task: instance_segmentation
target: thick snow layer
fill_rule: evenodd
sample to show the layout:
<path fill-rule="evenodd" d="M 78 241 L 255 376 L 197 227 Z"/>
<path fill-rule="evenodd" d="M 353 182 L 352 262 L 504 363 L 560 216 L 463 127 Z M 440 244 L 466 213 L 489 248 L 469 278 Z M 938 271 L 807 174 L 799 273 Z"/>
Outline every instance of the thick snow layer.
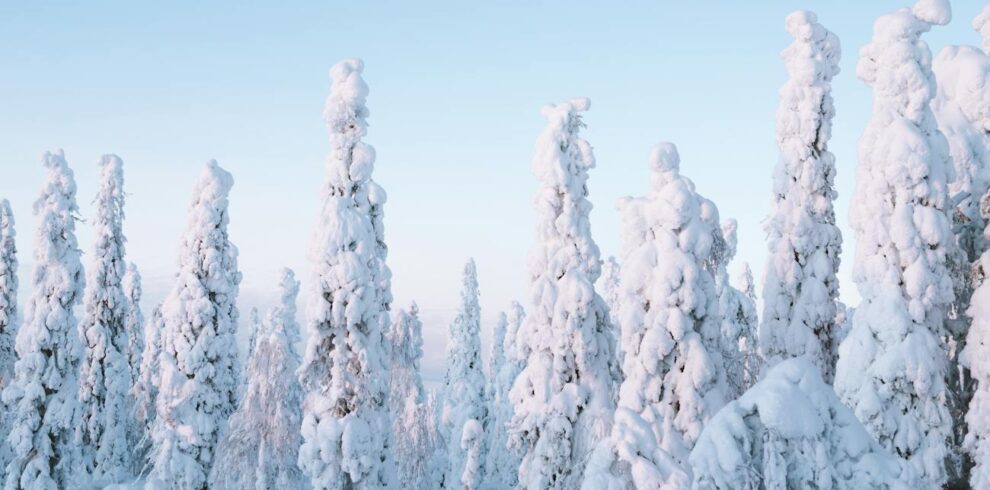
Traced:
<path fill-rule="evenodd" d="M 728 404 L 714 416 L 701 435 L 690 457 L 694 475 L 694 489 L 758 488 L 779 489 L 789 488 L 868 489 L 884 488 L 905 489 L 920 488 L 912 467 L 904 461 L 888 453 L 874 441 L 848 407 L 842 404 L 831 388 L 822 380 L 819 367 L 807 357 L 781 361 L 758 383 L 737 400 Z"/>
<path fill-rule="evenodd" d="M 530 254 L 530 306 L 518 336 L 519 348 L 527 363 L 509 393 L 516 411 L 510 429 L 511 445 L 524 454 L 519 470 L 519 486 L 527 489 L 574 488 L 579 485 L 585 462 L 597 442 L 609 433 L 614 407 L 614 394 L 620 375 L 615 358 L 614 336 L 606 304 L 593 287 L 600 274 L 600 253 L 591 235 L 589 216 L 591 204 L 588 200 L 588 171 L 595 163 L 590 144 L 578 135 L 584 125 L 580 115 L 591 103 L 586 99 L 574 99 L 563 103 L 542 108 L 547 124 L 536 145 L 533 168 L 540 184 L 535 201 L 537 213 L 536 243 Z"/>
<path fill-rule="evenodd" d="M 311 250 L 315 285 L 311 299 L 306 348 L 300 371 L 305 396 L 302 431 L 304 442 L 300 450 L 299 463 L 316 488 L 381 488 L 389 486 L 394 465 L 390 449 L 391 424 L 388 412 L 388 345 L 384 336 L 388 328 L 391 296 L 382 218 L 386 198 L 384 190 L 371 179 L 375 156 L 374 149 L 361 141 L 366 132 L 368 111 L 365 105 L 368 88 L 362 78 L 363 61 L 349 58 L 334 65 L 330 72 L 332 83 L 324 114 L 329 131 L 331 150 L 326 166 L 326 179 L 321 192 L 322 207 Z"/>
<path fill-rule="evenodd" d="M 765 369 L 790 357 L 807 356 L 820 367 L 826 381 L 832 381 L 838 346 L 834 335 L 839 287 L 837 276 L 842 238 L 837 226 L 833 204 L 836 198 L 834 157 L 828 150 L 834 108 L 831 93 L 831 80 L 839 71 L 840 48 L 838 38 L 818 23 L 815 14 L 805 11 L 797 11 L 786 17 L 785 26 L 795 41 L 781 53 L 790 78 L 780 90 L 776 136 L 780 156 L 774 172 L 774 195 L 771 212 L 766 223 L 769 253 L 764 278 L 762 322 L 759 337 L 761 352 L 766 360 Z"/>
<path fill-rule="evenodd" d="M 444 398 L 440 420 L 449 462 L 444 480 L 445 486 L 460 482 L 462 488 L 469 490 L 477 489 L 482 481 L 483 475 L 484 427 L 487 423 L 488 409 L 485 399 L 485 378 L 481 361 L 479 285 L 474 261 L 470 259 L 464 268 L 461 301 L 457 316 L 450 326 L 448 338 Z"/>
<path fill-rule="evenodd" d="M 81 348 L 73 307 L 79 303 L 83 292 L 84 278 L 75 231 L 77 208 L 74 176 L 61 151 L 43 156 L 46 178 L 33 210 L 37 218 L 31 295 L 26 306 L 24 321 L 17 334 L 16 343 L 17 358 L 13 380 L 3 391 L 3 401 L 9 412 L 5 420 L 10 424 L 9 440 L 13 450 L 12 458 L 5 469 L 5 488 L 69 488 L 78 474 L 74 466 L 78 459 L 78 446 L 73 439 L 73 432 L 78 425 L 77 410 L 78 370 Z"/>
<path fill-rule="evenodd" d="M 151 480 L 170 488 L 201 488 L 205 486 L 210 469 L 215 459 L 218 440 L 236 404 L 238 355 L 236 340 L 238 313 L 236 302 L 241 275 L 237 267 L 238 250 L 230 241 L 228 233 L 229 216 L 228 197 L 234 178 L 214 161 L 209 161 L 205 166 L 194 187 L 188 226 L 180 245 L 179 269 L 174 286 L 162 305 L 164 328 L 162 332 L 156 422 L 154 430 Z"/>
<path fill-rule="evenodd" d="M 91 223 L 96 235 L 88 276 L 84 302 L 85 313 L 79 328 L 84 347 L 79 380 L 80 425 L 76 429 L 76 437 L 81 451 L 80 470 L 92 476 L 95 482 L 119 483 L 128 479 L 131 468 L 131 450 L 129 436 L 131 405 L 128 393 L 132 383 L 128 354 L 128 336 L 126 321 L 128 302 L 123 286 L 123 279 L 126 272 L 123 227 L 124 210 L 123 163 L 116 155 L 105 155 L 101 160 L 100 188 L 96 198 L 97 215 Z"/>
<path fill-rule="evenodd" d="M 963 361 L 971 369 L 971 374 L 977 385 L 965 419 L 969 430 L 965 440 L 965 447 L 972 458 L 974 465 L 971 474 L 970 483 L 973 488 L 990 488 L 990 279 L 990 251 L 984 253 L 974 268 L 974 277 L 981 283 L 974 293 L 968 315 L 973 321 L 968 335 L 966 348 L 963 353 Z M 990 218 L 990 193 L 984 201 L 986 205 L 984 211 Z M 990 234 L 990 226 L 986 230 Z"/>
<path fill-rule="evenodd" d="M 873 114 L 859 144 L 859 161 L 850 218 L 857 239 L 853 275 L 862 298 L 854 316 L 852 329 L 840 346 L 835 382 L 836 392 L 883 447 L 908 459 L 927 487 L 938 487 L 947 481 L 946 462 L 950 455 L 951 419 L 946 405 L 946 348 L 942 342 L 949 307 L 954 299 L 952 275 L 946 262 L 956 251 L 948 216 L 947 175 L 951 172 L 947 142 L 937 128 L 930 104 L 935 92 L 929 48 L 919 37 L 931 28 L 929 23 L 915 16 L 909 8 L 881 16 L 874 24 L 874 38 L 861 50 L 856 75 L 873 88 Z"/>

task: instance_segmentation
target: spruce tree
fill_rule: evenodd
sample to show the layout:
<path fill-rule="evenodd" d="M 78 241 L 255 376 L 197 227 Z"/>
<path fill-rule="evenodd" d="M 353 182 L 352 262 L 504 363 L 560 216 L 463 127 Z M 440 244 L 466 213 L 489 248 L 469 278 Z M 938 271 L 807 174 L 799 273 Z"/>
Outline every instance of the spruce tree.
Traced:
<path fill-rule="evenodd" d="M 80 470 L 93 477 L 94 481 L 106 484 L 123 482 L 129 475 L 131 451 L 128 440 L 130 405 L 128 394 L 131 384 L 126 323 L 128 300 L 124 293 L 123 283 L 126 267 L 125 260 L 123 166 L 122 161 L 115 155 L 104 155 L 100 162 L 100 188 L 95 200 L 97 210 L 93 225 L 96 236 L 84 299 L 85 314 L 79 325 L 80 336 L 83 341 L 83 357 L 80 370 L 78 395 L 81 421 L 76 436 L 81 453 Z"/>
<path fill-rule="evenodd" d="M 332 86 L 324 114 L 330 131 L 331 152 L 326 165 L 327 175 L 322 192 L 322 209 L 311 253 L 317 279 L 305 352 L 300 372 L 305 395 L 302 431 L 304 440 L 298 461 L 316 489 L 383 488 L 391 485 L 392 460 L 390 443 L 391 431 L 388 409 L 388 345 L 384 336 L 388 328 L 391 297 L 382 219 L 386 196 L 384 191 L 372 178 L 375 156 L 373 148 L 362 141 L 367 129 L 368 110 L 365 105 L 368 88 L 361 76 L 364 63 L 356 58 L 337 63 L 331 70 Z"/>
<path fill-rule="evenodd" d="M 781 54 L 790 77 L 780 90 L 776 134 L 780 157 L 774 172 L 772 209 L 766 223 L 769 253 L 766 267 L 763 294 L 763 316 L 759 338 L 767 369 L 786 358 L 807 356 L 819 367 L 826 382 L 833 380 L 837 351 L 835 336 L 839 284 L 836 276 L 839 266 L 842 237 L 836 223 L 834 204 L 837 195 L 834 182 L 836 173 L 834 155 L 828 150 L 834 109 L 831 93 L 831 80 L 839 72 L 840 46 L 838 38 L 819 23 L 815 14 L 807 11 L 797 11 L 786 17 L 785 29 L 795 39 Z"/>
<path fill-rule="evenodd" d="M 162 333 L 156 421 L 153 437 L 151 484 L 168 488 L 205 489 L 209 472 L 216 457 L 217 442 L 235 405 L 238 383 L 236 377 L 237 354 L 236 335 L 238 320 L 236 301 L 241 275 L 237 268 L 237 248 L 230 241 L 228 230 L 229 219 L 228 198 L 233 182 L 233 177 L 213 160 L 206 165 L 195 185 L 189 213 L 189 223 L 180 247 L 179 269 L 174 286 L 162 305 L 164 328 Z"/>
<path fill-rule="evenodd" d="M 941 340 L 946 331 L 946 317 L 954 298 L 952 277 L 947 262 L 955 247 L 948 216 L 947 176 L 950 164 L 946 140 L 938 130 L 930 104 L 936 88 L 930 66 L 931 53 L 920 36 L 935 24 L 944 24 L 951 18 L 946 2 L 921 1 L 913 9 L 903 8 L 880 17 L 874 24 L 874 38 L 861 50 L 856 75 L 873 88 L 873 114 L 861 139 L 855 189 L 850 218 L 857 239 L 853 276 L 863 300 L 856 309 L 851 330 L 840 346 L 835 381 L 836 392 L 884 448 L 910 461 L 927 487 L 941 487 L 947 480 L 946 464 L 950 456 L 951 421 L 946 402 L 946 349 Z"/>
<path fill-rule="evenodd" d="M 530 256 L 530 295 L 532 303 L 519 334 L 521 353 L 526 356 L 526 364 L 509 393 L 516 412 L 510 425 L 510 444 L 523 455 L 519 471 L 519 486 L 526 489 L 575 488 L 580 485 L 586 460 L 597 443 L 610 432 L 616 389 L 620 375 L 616 360 L 614 335 L 607 306 L 593 287 L 601 272 L 600 252 L 591 235 L 589 215 L 592 206 L 588 199 L 588 171 L 596 164 L 590 144 L 578 135 L 584 124 L 580 115 L 590 107 L 588 99 L 574 99 L 560 104 L 546 106 L 542 111 L 548 122 L 537 143 L 532 169 L 540 182 L 536 199 L 537 219 L 536 242 Z"/>
<path fill-rule="evenodd" d="M 18 267 L 14 217 L 9 201 L 3 198 L 0 202 L 0 394 L 14 380 L 14 369 L 16 358 L 14 346 L 18 320 L 17 294 L 18 284 L 17 271 Z M 5 468 L 11 456 L 11 448 L 7 438 L 12 422 L 12 411 L 0 402 L 0 409 L 4 409 L 0 415 L 0 468 Z"/>
<path fill-rule="evenodd" d="M 43 161 L 47 175 L 34 209 L 38 224 L 35 237 L 32 293 L 25 310 L 24 322 L 17 334 L 14 379 L 3 391 L 3 400 L 8 409 L 11 428 L 8 439 L 13 449 L 12 459 L 6 465 L 4 487 L 8 490 L 44 488 L 69 488 L 78 482 L 74 466 L 78 449 L 73 433 L 78 424 L 77 380 L 81 348 L 73 307 L 79 303 L 83 292 L 84 276 L 75 231 L 77 216 L 76 185 L 63 151 L 44 154 Z"/>
<path fill-rule="evenodd" d="M 449 488 L 477 489 L 481 483 L 483 475 L 481 456 L 484 450 L 484 436 L 476 433 L 479 427 L 483 430 L 488 416 L 485 401 L 485 379 L 481 361 L 479 289 L 475 264 L 472 258 L 464 267 L 461 301 L 457 316 L 449 328 L 447 351 L 447 365 L 441 423 L 450 462 L 444 480 L 444 487 Z"/>

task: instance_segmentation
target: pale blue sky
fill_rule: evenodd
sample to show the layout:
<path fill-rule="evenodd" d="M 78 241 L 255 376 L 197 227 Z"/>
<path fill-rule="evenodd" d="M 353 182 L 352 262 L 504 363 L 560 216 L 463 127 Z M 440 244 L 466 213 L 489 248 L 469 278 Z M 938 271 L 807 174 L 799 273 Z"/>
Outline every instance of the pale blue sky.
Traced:
<path fill-rule="evenodd" d="M 812 10 L 843 42 L 842 72 L 833 85 L 838 114 L 831 146 L 838 162 L 839 216 L 845 234 L 842 297 L 856 299 L 848 274 L 853 247 L 846 220 L 858 139 L 870 113 L 870 93 L 854 71 L 858 49 L 869 40 L 874 17 L 908 3 L 900 1 L 773 1 L 749 2 L 379 2 L 0 2 L 0 196 L 12 200 L 20 234 L 22 297 L 28 292 L 34 220 L 29 211 L 42 179 L 41 153 L 61 146 L 76 173 L 83 218 L 90 219 L 100 154 L 119 153 L 126 165 L 128 253 L 146 275 L 147 309 L 167 291 L 193 182 L 205 160 L 215 158 L 234 174 L 231 234 L 240 250 L 242 312 L 273 303 L 280 266 L 292 266 L 308 283 L 308 249 L 328 145 L 321 113 L 329 89 L 328 68 L 343 57 L 363 57 L 371 112 L 368 142 L 378 150 L 375 177 L 387 189 L 386 230 L 397 307 L 418 300 L 426 326 L 427 374 L 434 378 L 440 373 L 446 329 L 455 312 L 462 264 L 471 255 L 477 260 L 487 336 L 496 312 L 515 298 L 527 304 L 527 257 L 533 238 L 535 180 L 529 169 L 533 144 L 541 128 L 540 106 L 577 95 L 592 99 L 585 135 L 594 147 L 599 166 L 591 172 L 592 228 L 604 256 L 619 252 L 619 217 L 613 205 L 619 196 L 643 194 L 647 186 L 646 158 L 651 145 L 665 139 L 679 145 L 683 171 L 719 206 L 722 216 L 739 219 L 740 251 L 732 271 L 749 260 L 759 280 L 766 248 L 761 223 L 769 208 L 771 172 L 777 158 L 773 132 L 778 90 L 786 75 L 777 53 L 791 41 L 782 28 L 785 15 L 798 7 Z M 935 53 L 945 44 L 978 44 L 970 23 L 982 2 L 956 0 L 953 23 L 925 36 Z M 84 252 L 91 248 L 91 231 L 81 222 L 78 235 Z"/>

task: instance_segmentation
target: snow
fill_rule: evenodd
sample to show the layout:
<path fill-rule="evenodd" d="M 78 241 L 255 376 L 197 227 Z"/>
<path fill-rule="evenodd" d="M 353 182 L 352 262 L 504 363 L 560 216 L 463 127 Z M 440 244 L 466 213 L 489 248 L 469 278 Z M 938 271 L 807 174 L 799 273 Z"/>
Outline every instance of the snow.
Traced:
<path fill-rule="evenodd" d="M 388 329 L 391 296 L 382 218 L 386 192 L 371 179 L 375 156 L 373 148 L 361 141 L 366 132 L 368 111 L 365 105 L 368 88 L 361 76 L 364 65 L 360 59 L 348 59 L 335 64 L 330 71 L 332 83 L 324 114 L 330 134 L 331 152 L 326 165 L 326 180 L 321 191 L 322 207 L 311 250 L 315 285 L 311 299 L 305 352 L 299 372 L 305 394 L 302 431 L 304 441 L 300 450 L 299 463 L 315 488 L 384 488 L 390 485 L 394 463 L 391 452 L 391 424 L 388 412 L 388 345 L 384 336 Z"/>
<path fill-rule="evenodd" d="M 805 11 L 797 11 L 787 16 L 784 25 L 795 41 L 781 53 L 790 78 L 780 90 L 776 137 L 780 155 L 774 174 L 774 196 L 771 213 L 766 222 L 769 254 L 764 277 L 762 322 L 759 335 L 761 352 L 766 360 L 765 368 L 792 357 L 807 356 L 819 367 L 826 382 L 832 382 L 838 349 L 834 335 L 839 287 L 836 275 L 839 269 L 842 238 L 836 222 L 833 204 L 837 196 L 834 183 L 836 172 L 834 157 L 827 147 L 831 132 L 831 122 L 835 112 L 831 95 L 831 80 L 839 71 L 840 48 L 838 38 L 817 22 L 815 14 Z"/>
<path fill-rule="evenodd" d="M 201 488 L 206 485 L 208 474 L 216 456 L 217 443 L 235 406 L 238 386 L 236 333 L 238 320 L 236 301 L 241 275 L 237 267 L 237 248 L 230 241 L 228 233 L 229 217 L 228 196 L 233 184 L 232 175 L 211 160 L 205 166 L 194 187 L 188 226 L 180 246 L 179 269 L 174 286 L 162 305 L 164 328 L 161 338 L 160 377 L 158 382 L 157 413 L 153 437 L 152 471 L 150 478 L 168 487 Z"/>
<path fill-rule="evenodd" d="M 519 303 L 513 301 L 507 313 L 500 313 L 493 340 L 492 353 L 490 357 L 489 385 L 486 392 L 489 405 L 489 419 L 487 441 L 487 454 L 485 463 L 483 488 L 497 490 L 515 488 L 518 483 L 518 468 L 521 462 L 519 454 L 509 447 L 509 427 L 514 410 L 509 394 L 513 382 L 525 366 L 525 359 L 519 355 L 517 334 L 525 317 L 524 309 Z"/>
<path fill-rule="evenodd" d="M 299 335 L 299 327 L 296 321 L 296 300 L 299 290 L 299 283 L 290 269 L 283 269 L 279 286 L 280 298 L 278 305 L 269 311 L 265 328 L 258 335 L 256 347 L 246 363 L 245 376 L 248 380 L 244 396 L 235 412 L 231 415 L 228 428 L 218 445 L 216 460 L 211 470 L 209 489 L 309 489 L 308 481 L 297 464 L 301 435 L 299 429 L 301 424 L 302 390 L 295 372 L 299 365 L 299 356 L 294 347 Z"/>
<path fill-rule="evenodd" d="M 446 467 L 446 460 L 441 468 L 435 467 L 435 459 L 444 445 L 433 424 L 420 371 L 420 364 L 423 354 L 422 323 L 418 318 L 419 308 L 414 302 L 406 309 L 399 310 L 392 322 L 388 337 L 392 350 L 392 355 L 389 373 L 389 397 L 397 475 L 398 481 L 410 488 L 437 488 L 441 483 Z"/>
<path fill-rule="evenodd" d="M 905 8 L 880 17 L 874 24 L 874 39 L 861 50 L 856 75 L 873 88 L 873 115 L 860 141 L 856 185 L 849 217 L 857 238 L 853 277 L 863 298 L 854 315 L 852 329 L 840 346 L 835 381 L 836 392 L 884 448 L 908 459 L 926 487 L 940 487 L 949 477 L 946 470 L 952 426 L 946 402 L 946 347 L 941 341 L 953 296 L 953 282 L 947 262 L 955 247 L 947 210 L 947 175 L 951 172 L 947 142 L 937 128 L 930 104 L 935 92 L 930 50 L 920 37 L 931 25 Z"/>
<path fill-rule="evenodd" d="M 129 477 L 132 452 L 128 441 L 130 420 L 120 414 L 131 414 L 130 400 L 128 394 L 132 381 L 128 355 L 128 334 L 127 327 L 128 299 L 124 292 L 123 281 L 126 270 L 123 225 L 124 212 L 123 163 L 117 155 L 104 155 L 100 162 L 100 188 L 96 198 L 97 214 L 92 223 L 96 236 L 84 299 L 85 314 L 79 325 L 80 337 L 83 341 L 83 355 L 79 378 L 80 425 L 76 429 L 76 436 L 81 452 L 80 470 L 92 476 L 94 481 L 106 484 L 120 483 Z"/>
<path fill-rule="evenodd" d="M 17 269 L 18 267 L 14 216 L 8 199 L 1 199 L 0 204 L 0 394 L 14 380 L 14 368 L 16 359 L 14 347 L 18 323 L 17 291 L 18 287 Z M 7 440 L 11 422 L 8 419 L 12 413 L 0 403 L 0 407 L 4 410 L 0 415 L 0 468 L 5 468 L 11 456 L 11 448 Z"/>
<path fill-rule="evenodd" d="M 81 349 L 73 308 L 80 300 L 83 292 L 84 278 L 75 232 L 77 207 L 75 179 L 62 151 L 44 153 L 43 160 L 46 176 L 39 199 L 33 205 L 37 220 L 31 295 L 25 309 L 24 321 L 17 334 L 14 379 L 3 391 L 3 401 L 9 411 L 10 432 L 8 440 L 14 449 L 5 471 L 5 489 L 23 488 L 32 489 L 69 487 L 79 475 L 74 466 L 79 449 L 73 440 L 73 431 L 77 425 L 77 380 Z"/>
<path fill-rule="evenodd" d="M 842 404 L 831 388 L 822 380 L 819 366 L 806 356 L 782 361 L 769 370 L 763 379 L 738 399 L 728 404 L 714 416 L 700 437 L 689 458 L 694 471 L 693 489 L 729 488 L 810 488 L 865 489 L 877 488 L 910 489 L 921 485 L 909 464 L 885 451 L 868 433 L 849 408 Z"/>
<path fill-rule="evenodd" d="M 588 99 L 573 99 L 556 105 L 545 106 L 542 111 L 548 122 L 537 142 L 532 168 L 539 182 L 535 205 L 537 212 L 536 243 L 530 254 L 530 292 L 528 313 L 518 335 L 520 354 L 526 357 L 526 365 L 513 384 L 510 395 L 515 411 L 510 427 L 510 445 L 523 454 L 519 472 L 519 487 L 527 489 L 578 488 L 585 462 L 596 444 L 609 433 L 614 405 L 614 394 L 620 376 L 615 355 L 614 337 L 607 306 L 593 288 L 602 267 L 599 251 L 591 236 L 587 182 L 589 170 L 595 163 L 590 144 L 578 135 L 583 123 L 580 113 L 589 109 Z"/>
<path fill-rule="evenodd" d="M 449 328 L 447 351 L 447 361 L 441 418 L 442 432 L 449 462 L 444 479 L 445 486 L 450 486 L 459 481 L 464 489 L 478 489 L 483 479 L 484 428 L 488 418 L 488 409 L 485 400 L 485 378 L 481 362 L 481 356 L 479 287 L 475 262 L 471 259 L 464 267 L 459 313 Z"/>

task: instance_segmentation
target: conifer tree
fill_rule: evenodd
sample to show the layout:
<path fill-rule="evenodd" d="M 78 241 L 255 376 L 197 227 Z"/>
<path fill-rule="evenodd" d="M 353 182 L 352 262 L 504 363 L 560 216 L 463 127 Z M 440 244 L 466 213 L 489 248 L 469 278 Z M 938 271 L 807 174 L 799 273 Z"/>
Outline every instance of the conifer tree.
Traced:
<path fill-rule="evenodd" d="M 537 240 L 530 257 L 530 296 L 533 301 L 519 334 L 520 350 L 526 357 L 526 364 L 509 394 L 516 411 L 509 428 L 511 445 L 523 454 L 519 472 L 519 486 L 526 489 L 575 488 L 581 484 L 585 462 L 596 445 L 611 429 L 615 392 L 620 376 L 615 353 L 615 341 L 607 305 L 593 287 L 600 274 L 601 261 L 598 248 L 591 236 L 589 214 L 592 206 L 588 199 L 588 171 L 595 163 L 590 144 L 578 135 L 584 124 L 580 116 L 591 105 L 587 99 L 574 99 L 557 105 L 545 106 L 542 112 L 549 122 L 537 142 L 532 168 L 540 183 L 536 199 L 537 219 Z"/>
<path fill-rule="evenodd" d="M 365 105 L 368 88 L 361 76 L 364 63 L 356 58 L 337 63 L 331 70 L 332 86 L 324 114 L 329 128 L 332 149 L 326 165 L 327 177 L 322 192 L 322 209 L 311 253 L 317 279 L 306 347 L 300 373 L 305 395 L 302 431 L 304 440 L 298 461 L 316 489 L 384 488 L 390 486 L 392 467 L 390 418 L 388 412 L 388 345 L 384 336 L 388 328 L 391 297 L 382 219 L 386 197 L 384 191 L 372 178 L 375 156 L 373 148 L 362 141 L 367 129 L 368 110 Z"/>
<path fill-rule="evenodd" d="M 81 453 L 80 470 L 98 482 L 106 484 L 123 482 L 129 475 L 131 453 L 127 438 L 130 422 L 126 416 L 131 413 L 128 392 L 131 386 L 126 323 L 128 301 L 123 288 L 123 280 L 126 269 L 123 224 L 124 214 L 123 163 L 116 155 L 104 155 L 100 162 L 100 188 L 95 200 L 97 211 L 93 224 L 96 236 L 84 299 L 85 314 L 79 326 L 80 337 L 83 341 L 83 357 L 80 370 L 79 387 L 80 424 L 77 428 L 77 439 Z"/>
<path fill-rule="evenodd" d="M 763 322 L 760 327 L 760 343 L 768 368 L 786 358 L 808 356 L 822 371 L 822 376 L 827 383 L 833 379 L 838 346 L 834 335 L 839 289 L 837 277 L 842 238 L 837 226 L 833 204 L 836 198 L 834 156 L 828 149 L 834 108 L 831 93 L 831 80 L 839 71 L 840 47 L 838 38 L 817 22 L 816 14 L 806 11 L 797 11 L 786 17 L 785 28 L 795 40 L 781 54 L 790 77 L 780 90 L 776 137 L 780 156 L 774 172 L 774 195 L 771 212 L 766 224 L 769 251 L 763 291 Z"/>
<path fill-rule="evenodd" d="M 17 271 L 18 267 L 14 217 L 9 201 L 3 198 L 0 202 L 0 394 L 14 380 L 14 369 L 16 358 L 14 346 L 18 320 L 17 294 L 18 284 Z M 5 468 L 11 456 L 11 448 L 7 439 L 12 422 L 11 411 L 0 402 L 0 409 L 4 409 L 0 417 L 0 468 Z"/>
<path fill-rule="evenodd" d="M 449 459 L 449 464 L 444 480 L 445 488 L 477 489 L 482 481 L 483 471 L 481 456 L 484 450 L 484 436 L 476 433 L 479 428 L 483 429 L 488 417 L 485 401 L 485 378 L 481 363 L 480 316 L 479 291 L 475 262 L 471 259 L 464 267 L 460 306 L 456 318 L 450 327 L 447 349 L 447 366 L 441 422 Z"/>
<path fill-rule="evenodd" d="M 228 196 L 233 184 L 233 177 L 213 160 L 206 165 L 195 185 L 189 213 L 189 223 L 180 247 L 179 269 L 174 286 L 162 305 L 164 328 L 161 338 L 160 375 L 152 463 L 151 484 L 164 488 L 206 489 L 209 472 L 216 457 L 216 445 L 236 402 L 237 388 L 236 367 L 238 357 L 236 339 L 238 316 L 236 301 L 241 275 L 237 268 L 237 248 L 230 241 L 228 230 L 229 219 Z"/>
<path fill-rule="evenodd" d="M 950 164 L 946 140 L 937 128 L 930 104 L 935 88 L 930 65 L 931 53 L 920 36 L 935 24 L 946 24 L 950 17 L 947 2 L 922 0 L 913 9 L 903 8 L 880 17 L 874 24 L 874 39 L 861 50 L 856 75 L 873 88 L 873 115 L 860 141 L 860 157 L 850 218 L 857 239 L 853 275 L 862 299 L 854 314 L 852 329 L 840 346 L 835 381 L 836 392 L 884 448 L 908 460 L 919 474 L 925 487 L 941 487 L 947 480 L 946 464 L 950 456 L 951 421 L 946 402 L 946 350 L 940 339 L 946 332 L 946 317 L 953 300 L 953 283 L 947 262 L 956 247 L 949 224 L 946 179 Z"/>
<path fill-rule="evenodd" d="M 69 488 L 78 481 L 74 466 L 78 450 L 73 434 L 78 422 L 77 382 L 81 348 L 73 307 L 79 303 L 83 292 L 84 278 L 75 231 L 77 216 L 76 185 L 63 151 L 44 154 L 43 160 L 47 175 L 34 209 L 38 224 L 35 237 L 32 293 L 25 310 L 24 322 L 17 334 L 16 345 L 17 358 L 13 380 L 4 390 L 3 399 L 8 411 L 11 430 L 8 438 L 14 453 L 5 470 L 4 488 L 8 490 L 46 488 Z"/>

